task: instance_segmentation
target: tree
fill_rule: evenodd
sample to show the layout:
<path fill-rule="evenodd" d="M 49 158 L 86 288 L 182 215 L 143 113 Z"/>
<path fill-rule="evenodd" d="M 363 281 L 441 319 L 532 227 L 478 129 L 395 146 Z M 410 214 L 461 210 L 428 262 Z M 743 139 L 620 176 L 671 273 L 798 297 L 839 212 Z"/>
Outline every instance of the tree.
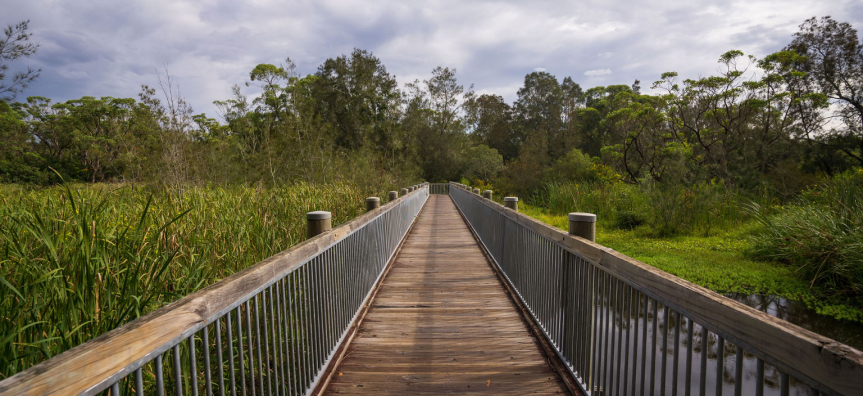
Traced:
<path fill-rule="evenodd" d="M 818 136 L 811 131 L 805 136 L 811 140 L 815 140 L 822 144 L 828 144 L 852 158 L 863 166 L 863 47 L 855 29 L 848 23 L 840 23 L 828 16 L 820 19 L 810 18 L 800 25 L 800 31 L 795 33 L 793 41 L 784 49 L 806 57 L 804 58 L 788 58 L 785 63 L 806 74 L 792 87 L 801 94 L 818 93 L 825 95 L 834 106 L 835 110 L 822 109 L 818 112 L 831 112 L 822 118 L 826 120 L 832 119 L 839 120 L 842 126 L 833 129 L 830 136 Z"/>
<path fill-rule="evenodd" d="M 512 109 L 501 96 L 484 94 L 471 100 L 466 106 L 467 121 L 472 131 L 472 135 L 477 143 L 484 144 L 500 153 L 505 161 L 509 161 L 517 157 L 520 143 L 513 127 L 513 113 Z"/>
<path fill-rule="evenodd" d="M 29 24 L 29 20 L 20 22 L 15 25 L 7 25 L 3 32 L 3 36 L 0 40 L 0 101 L 10 101 L 14 99 L 16 95 L 24 90 L 33 81 L 39 76 L 41 69 L 33 69 L 28 67 L 26 71 L 15 72 L 11 80 L 8 84 L 3 82 L 6 76 L 9 67 L 8 63 L 17 59 L 24 57 L 29 57 L 36 53 L 39 45 L 30 42 L 33 33 L 28 33 Z"/>

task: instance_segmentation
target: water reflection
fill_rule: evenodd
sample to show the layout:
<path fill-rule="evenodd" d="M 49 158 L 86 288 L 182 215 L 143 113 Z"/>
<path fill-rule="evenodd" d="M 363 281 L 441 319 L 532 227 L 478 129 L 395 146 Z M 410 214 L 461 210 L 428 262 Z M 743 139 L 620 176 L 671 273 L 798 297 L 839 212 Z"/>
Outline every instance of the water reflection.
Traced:
<path fill-rule="evenodd" d="M 672 395 L 729 394 L 755 395 L 760 371 L 763 373 L 764 395 L 779 395 L 783 374 L 775 367 L 764 362 L 761 369 L 755 356 L 708 331 L 697 324 L 645 296 L 612 286 L 597 297 L 594 314 L 597 319 L 592 346 L 595 358 L 586 371 L 595 395 L 633 394 L 638 395 Z M 783 303 L 782 299 L 750 298 L 748 302 L 765 304 L 749 304 L 763 307 L 773 315 L 784 319 L 788 317 L 800 318 L 799 307 Z M 790 376 L 788 380 L 789 395 L 809 395 L 809 387 Z M 850 337 L 859 337 L 859 333 Z"/>
<path fill-rule="evenodd" d="M 834 318 L 817 314 L 814 310 L 808 309 L 805 304 L 782 297 L 770 295 L 752 295 L 732 293 L 725 296 L 754 308 L 809 330 L 853 347 L 859 350 L 863 350 L 863 324 L 847 321 L 834 319 Z"/>

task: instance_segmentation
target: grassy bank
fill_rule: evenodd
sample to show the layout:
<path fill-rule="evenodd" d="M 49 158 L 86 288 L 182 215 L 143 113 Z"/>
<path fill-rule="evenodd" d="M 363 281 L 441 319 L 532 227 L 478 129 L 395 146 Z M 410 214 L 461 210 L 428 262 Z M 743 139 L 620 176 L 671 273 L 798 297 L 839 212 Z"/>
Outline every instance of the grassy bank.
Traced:
<path fill-rule="evenodd" d="M 754 220 L 744 222 L 735 227 L 718 229 L 714 228 L 709 236 L 689 235 L 660 236 L 646 227 L 637 227 L 631 230 L 618 228 L 598 216 L 597 242 L 674 275 L 720 293 L 769 294 L 781 296 L 804 303 L 821 314 L 863 323 L 863 309 L 858 302 L 831 295 L 818 286 L 810 288 L 810 284 L 795 273 L 795 268 L 773 261 L 754 260 L 749 253 L 753 246 L 753 238 L 761 229 L 761 224 Z M 520 201 L 520 211 L 539 220 L 564 230 L 568 227 L 566 215 Z"/>
<path fill-rule="evenodd" d="M 219 280 L 303 240 L 305 235 L 305 213 L 314 210 L 331 210 L 335 226 L 364 212 L 364 197 L 381 193 L 346 184 L 318 185 L 300 184 L 286 187 L 262 188 L 244 186 L 187 188 L 182 191 L 149 188 L 144 186 L 78 185 L 40 189 L 0 184 L 0 348 L 0 380 Z"/>

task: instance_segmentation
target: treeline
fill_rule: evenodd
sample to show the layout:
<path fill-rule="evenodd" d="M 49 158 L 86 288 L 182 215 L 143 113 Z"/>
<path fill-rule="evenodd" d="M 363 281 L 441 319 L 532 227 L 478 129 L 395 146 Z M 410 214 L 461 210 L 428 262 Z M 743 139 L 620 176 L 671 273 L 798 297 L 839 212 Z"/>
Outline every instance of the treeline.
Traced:
<path fill-rule="evenodd" d="M 720 74 L 696 79 L 682 79 L 674 72 L 665 73 L 644 94 L 640 82 L 584 89 L 569 76 L 561 80 L 546 72 L 529 73 L 513 104 L 496 95 L 478 95 L 458 82 L 455 69 L 437 67 L 427 80 L 410 82 L 402 88 L 374 54 L 361 50 L 325 61 L 314 74 L 299 76 L 290 58 L 282 65 L 258 64 L 243 83 L 252 95 L 236 84 L 231 98 L 215 102 L 221 120 L 194 113 L 167 72 L 155 88 L 144 86 L 136 99 L 87 97 L 58 104 L 37 96 L 22 102 L 0 101 L 0 179 L 4 182 L 48 184 L 64 179 L 86 181 L 155 181 L 167 184 L 325 182 L 344 180 L 378 184 L 420 179 L 437 182 L 462 179 L 493 184 L 501 191 L 529 194 L 552 182 L 622 181 L 633 184 L 690 184 L 717 182 L 745 191 L 770 191 L 783 199 L 792 196 L 819 174 L 834 174 L 863 164 L 863 55 L 855 29 L 828 17 L 807 20 L 785 49 L 760 59 L 732 50 L 719 57 Z"/>

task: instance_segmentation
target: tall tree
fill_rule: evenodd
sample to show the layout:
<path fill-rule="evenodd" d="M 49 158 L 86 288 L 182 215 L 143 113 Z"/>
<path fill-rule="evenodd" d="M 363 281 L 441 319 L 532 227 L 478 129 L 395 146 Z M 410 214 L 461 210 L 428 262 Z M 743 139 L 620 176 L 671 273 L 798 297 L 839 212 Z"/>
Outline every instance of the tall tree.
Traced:
<path fill-rule="evenodd" d="M 29 20 L 20 22 L 15 25 L 7 25 L 0 40 L 0 101 L 11 101 L 33 81 L 39 76 L 41 69 L 34 69 L 28 66 L 26 71 L 21 71 L 14 73 L 10 82 L 4 82 L 8 71 L 10 62 L 20 58 L 25 58 L 31 56 L 36 53 L 39 45 L 29 41 L 33 33 L 28 33 L 29 25 Z"/>

